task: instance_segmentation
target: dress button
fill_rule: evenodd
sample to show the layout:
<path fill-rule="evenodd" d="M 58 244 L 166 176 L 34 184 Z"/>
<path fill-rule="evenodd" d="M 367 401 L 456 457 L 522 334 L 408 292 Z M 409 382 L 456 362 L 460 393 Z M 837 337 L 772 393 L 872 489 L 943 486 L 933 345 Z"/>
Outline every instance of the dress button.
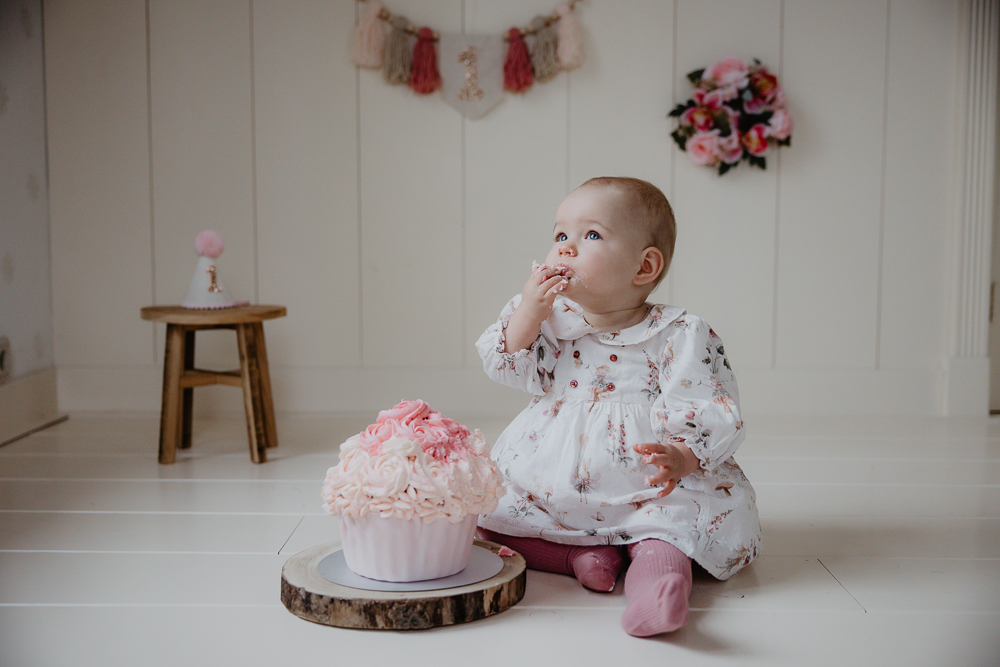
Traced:
<path fill-rule="evenodd" d="M 610 359 L 612 362 L 616 362 L 618 359 L 617 355 L 613 354 L 611 356 L 610 354 Z"/>
<path fill-rule="evenodd" d="M 580 352 L 581 351 L 577 350 L 573 352 L 573 357 L 575 358 L 579 358 L 580 356 Z"/>
<path fill-rule="evenodd" d="M 578 382 L 575 380 L 573 380 L 569 383 L 572 388 L 576 388 L 578 386 Z"/>
<path fill-rule="evenodd" d="M 607 386 L 607 390 L 609 391 L 613 391 L 615 390 L 615 386 L 613 383 L 609 383 Z"/>

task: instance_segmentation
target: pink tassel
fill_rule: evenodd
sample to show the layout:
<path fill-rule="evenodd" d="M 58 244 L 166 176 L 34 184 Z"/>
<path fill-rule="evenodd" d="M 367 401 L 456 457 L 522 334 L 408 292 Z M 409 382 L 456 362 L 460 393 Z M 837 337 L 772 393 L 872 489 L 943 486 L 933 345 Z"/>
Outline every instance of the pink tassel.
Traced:
<path fill-rule="evenodd" d="M 434 41 L 433 31 L 427 27 L 422 27 L 419 32 L 417 45 L 415 45 L 411 67 L 410 87 L 416 92 L 422 94 L 428 94 L 439 88 L 442 82 L 437 65 L 437 56 Z"/>
<path fill-rule="evenodd" d="M 361 17 L 358 25 L 355 29 L 352 61 L 359 66 L 369 68 L 380 68 L 383 62 L 385 45 L 385 32 L 380 15 L 383 10 L 383 4 L 378 0 L 368 0 L 367 8 Z"/>
<path fill-rule="evenodd" d="M 555 9 L 560 17 L 556 25 L 557 37 L 557 57 L 563 69 L 568 70 L 578 67 L 583 63 L 584 57 L 582 34 L 582 30 L 568 3 L 560 2 Z"/>
<path fill-rule="evenodd" d="M 504 66 L 504 88 L 513 92 L 522 92 L 526 90 L 532 85 L 534 80 L 529 52 L 519 30 L 514 27 L 509 30 L 509 47 Z"/>

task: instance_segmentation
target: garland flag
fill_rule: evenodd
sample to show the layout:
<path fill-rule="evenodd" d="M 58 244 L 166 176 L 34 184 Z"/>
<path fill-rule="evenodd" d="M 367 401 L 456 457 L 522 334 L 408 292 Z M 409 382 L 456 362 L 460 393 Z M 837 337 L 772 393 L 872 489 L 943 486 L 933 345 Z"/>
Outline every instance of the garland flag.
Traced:
<path fill-rule="evenodd" d="M 352 61 L 358 66 L 381 70 L 385 81 L 392 84 L 405 84 L 421 95 L 439 90 L 450 105 L 470 119 L 482 117 L 502 100 L 504 91 L 523 93 L 535 83 L 549 81 L 561 71 L 578 68 L 584 60 L 581 28 L 573 13 L 577 0 L 559 3 L 552 14 L 537 16 L 525 27 L 511 27 L 504 35 L 441 33 L 426 26 L 418 27 L 402 16 L 389 13 L 379 0 L 367 0 L 367 7 L 355 29 Z"/>

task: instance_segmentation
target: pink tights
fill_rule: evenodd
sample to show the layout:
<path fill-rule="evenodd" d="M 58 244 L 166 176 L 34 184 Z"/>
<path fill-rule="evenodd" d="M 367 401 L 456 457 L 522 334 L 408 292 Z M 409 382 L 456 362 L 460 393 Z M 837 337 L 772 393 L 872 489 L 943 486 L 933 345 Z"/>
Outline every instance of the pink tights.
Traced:
<path fill-rule="evenodd" d="M 686 623 L 692 582 L 691 559 L 669 543 L 656 539 L 647 539 L 626 546 L 631 562 L 626 572 L 625 583 L 626 609 L 621 619 L 622 628 L 632 636 L 650 636 L 678 629 Z M 514 537 L 479 528 L 479 534 L 482 538 L 510 547 L 523 556 L 529 568 L 574 576 L 586 587 L 599 592 L 612 591 L 623 564 L 622 550 L 613 546 L 596 546 L 578 547 L 550 542 L 542 539 Z"/>

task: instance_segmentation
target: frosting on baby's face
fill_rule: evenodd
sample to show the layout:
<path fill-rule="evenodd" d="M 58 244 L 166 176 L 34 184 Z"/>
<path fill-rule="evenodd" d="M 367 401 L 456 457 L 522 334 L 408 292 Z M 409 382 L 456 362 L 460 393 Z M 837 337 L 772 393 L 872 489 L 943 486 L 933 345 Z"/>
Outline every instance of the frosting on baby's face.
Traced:
<path fill-rule="evenodd" d="M 557 291 L 562 291 L 566 286 L 579 284 L 581 279 L 579 275 L 570 268 L 564 263 L 558 263 L 551 266 L 532 261 L 532 273 L 549 273 L 551 276 L 560 275 L 565 278 L 564 284 L 559 287 Z"/>
<path fill-rule="evenodd" d="M 423 400 L 402 402 L 392 409 L 380 412 L 377 421 L 361 433 L 348 439 L 341 447 L 339 464 L 329 469 L 322 489 L 323 507 L 330 514 L 346 514 L 357 519 L 375 511 L 381 516 L 406 519 L 419 518 L 430 521 L 441 517 L 456 523 L 470 513 L 488 513 L 495 509 L 504 492 L 502 474 L 489 456 L 489 446 L 479 431 L 471 432 L 464 426 L 431 409 Z"/>

